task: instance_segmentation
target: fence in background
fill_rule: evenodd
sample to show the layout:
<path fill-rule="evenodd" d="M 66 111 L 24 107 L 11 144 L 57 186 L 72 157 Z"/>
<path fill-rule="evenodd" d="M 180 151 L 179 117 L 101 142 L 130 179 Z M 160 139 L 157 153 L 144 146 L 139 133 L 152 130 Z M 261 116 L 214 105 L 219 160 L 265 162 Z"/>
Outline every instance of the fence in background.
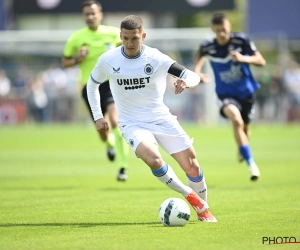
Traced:
<path fill-rule="evenodd" d="M 0 32 L 0 69 L 4 72 L 11 83 L 12 87 L 8 94 L 2 95 L 0 87 L 0 124 L 11 123 L 20 123 L 29 121 L 46 122 L 74 122 L 87 119 L 88 115 L 83 109 L 79 94 L 78 71 L 77 67 L 65 70 L 61 69 L 60 64 L 65 42 L 74 30 L 40 31 L 10 31 Z M 210 28 L 192 28 L 190 29 L 146 29 L 147 37 L 144 44 L 157 48 L 189 68 L 193 69 L 194 56 L 202 41 L 213 37 Z M 189 90 L 178 96 L 173 94 L 170 80 L 169 83 L 165 99 L 166 104 L 170 107 L 171 112 L 175 114 L 181 119 L 189 122 L 210 123 L 222 122 L 219 117 L 218 109 L 214 95 L 214 84 L 201 85 L 196 88 Z M 257 41 L 256 45 L 262 53 L 270 54 L 272 63 L 266 69 L 271 71 L 271 67 L 275 62 L 277 57 L 287 54 L 291 49 L 296 50 L 300 48 L 298 41 L 285 41 L 280 39 L 276 41 Z M 286 119 L 285 114 L 285 100 L 283 100 L 280 116 L 277 120 L 283 123 Z M 267 100 L 266 113 L 274 108 L 271 101 Z M 44 87 L 38 96 L 32 92 L 37 91 L 42 83 Z M 210 66 L 206 65 L 206 72 L 211 74 Z M 263 74 L 258 70 L 257 75 Z M 40 105 L 33 105 L 36 101 Z M 272 120 L 271 116 L 265 118 Z"/>

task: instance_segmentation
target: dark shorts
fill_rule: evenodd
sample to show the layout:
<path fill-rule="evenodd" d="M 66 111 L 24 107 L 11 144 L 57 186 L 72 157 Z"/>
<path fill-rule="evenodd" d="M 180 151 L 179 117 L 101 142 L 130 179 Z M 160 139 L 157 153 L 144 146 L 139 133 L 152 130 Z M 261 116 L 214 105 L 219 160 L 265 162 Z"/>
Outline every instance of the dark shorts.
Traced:
<path fill-rule="evenodd" d="M 235 97 L 223 95 L 218 95 L 218 97 L 220 104 L 220 113 L 223 117 L 227 118 L 223 112 L 224 107 L 230 104 L 232 104 L 236 106 L 240 111 L 242 118 L 245 124 L 249 124 L 251 122 L 254 112 L 254 108 L 253 108 L 255 101 L 255 94 L 254 94 L 242 99 L 240 99 Z"/>
<path fill-rule="evenodd" d="M 114 103 L 114 101 L 109 85 L 109 81 L 106 81 L 100 85 L 98 89 L 99 89 L 101 103 L 101 107 L 103 115 L 105 115 L 107 111 L 107 108 L 109 104 Z M 85 85 L 82 90 L 82 97 L 84 100 L 87 106 L 92 119 L 93 119 L 92 111 L 90 105 L 88 101 L 86 85 Z"/>

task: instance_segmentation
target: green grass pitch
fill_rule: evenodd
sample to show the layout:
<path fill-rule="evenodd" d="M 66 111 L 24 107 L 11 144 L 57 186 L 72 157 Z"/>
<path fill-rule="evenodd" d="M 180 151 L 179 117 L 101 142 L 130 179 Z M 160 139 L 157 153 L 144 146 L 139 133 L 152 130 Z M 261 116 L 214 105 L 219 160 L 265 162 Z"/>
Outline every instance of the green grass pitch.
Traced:
<path fill-rule="evenodd" d="M 118 184 L 116 177 L 118 166 L 106 159 L 105 148 L 99 141 L 93 126 L 77 125 L 33 126 L 0 127 L 0 249 L 11 250 L 76 249 L 80 250 L 87 249 L 164 249 L 180 250 L 207 249 L 300 249 L 300 244 L 268 245 L 262 242 L 263 237 L 295 237 L 300 242 L 300 125 L 256 125 L 252 127 L 251 146 L 255 159 L 261 170 L 262 179 L 255 183 L 250 182 L 246 164 L 237 162 L 237 148 L 234 142 L 231 126 L 225 125 L 213 127 L 190 125 L 183 125 L 189 135 L 195 139 L 194 144 L 199 162 L 204 171 L 208 187 L 208 200 L 211 210 L 218 220 L 218 223 L 205 223 L 197 221 L 193 210 L 188 224 L 184 227 L 163 227 L 158 218 L 158 208 L 165 199 L 172 197 L 182 197 L 159 182 L 144 163 L 130 152 L 128 182 Z M 174 169 L 182 181 L 187 182 L 184 173 L 170 156 L 162 153 L 163 157 Z"/>

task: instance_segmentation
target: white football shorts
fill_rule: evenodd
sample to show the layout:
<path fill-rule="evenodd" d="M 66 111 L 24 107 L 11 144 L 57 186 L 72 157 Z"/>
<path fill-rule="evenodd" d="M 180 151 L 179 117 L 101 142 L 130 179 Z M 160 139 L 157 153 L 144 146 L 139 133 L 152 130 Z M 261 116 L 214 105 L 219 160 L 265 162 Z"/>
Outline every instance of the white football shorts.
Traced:
<path fill-rule="evenodd" d="M 135 153 L 137 146 L 143 141 L 147 140 L 159 145 L 170 155 L 176 153 L 183 151 L 189 148 L 193 143 L 193 139 L 190 138 L 183 129 L 176 119 L 157 124 L 150 123 L 132 124 L 128 124 L 120 127 L 122 134 L 126 141 L 130 146 L 134 153 Z"/>

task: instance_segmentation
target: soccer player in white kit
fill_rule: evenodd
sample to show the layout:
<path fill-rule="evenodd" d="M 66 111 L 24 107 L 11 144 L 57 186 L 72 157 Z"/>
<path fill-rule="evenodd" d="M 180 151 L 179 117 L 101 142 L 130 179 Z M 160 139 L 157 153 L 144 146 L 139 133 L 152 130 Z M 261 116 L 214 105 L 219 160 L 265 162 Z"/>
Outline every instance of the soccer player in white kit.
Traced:
<path fill-rule="evenodd" d="M 146 37 L 142 20 L 138 16 L 130 15 L 122 20 L 120 36 L 123 46 L 108 51 L 101 56 L 92 72 L 87 84 L 87 92 L 89 101 L 98 130 L 108 130 L 108 122 L 104 119 L 100 106 L 100 98 L 98 90 L 99 85 L 108 79 L 118 113 L 118 123 L 124 137 L 138 158 L 142 159 L 150 168 L 156 178 L 173 190 L 182 194 L 195 210 L 200 221 L 213 222 L 217 221 L 210 211 L 207 202 L 207 187 L 203 172 L 198 163 L 192 141 L 163 102 L 163 98 L 166 87 L 166 78 L 168 73 L 178 79 L 174 82 L 175 94 L 180 94 L 185 88 L 194 87 L 200 83 L 200 77 L 195 73 L 187 69 L 156 49 L 147 46 L 142 43 Z M 176 160 L 187 176 L 188 186 L 184 185 L 176 175 L 171 166 L 163 160 L 158 148 L 158 144 Z"/>

